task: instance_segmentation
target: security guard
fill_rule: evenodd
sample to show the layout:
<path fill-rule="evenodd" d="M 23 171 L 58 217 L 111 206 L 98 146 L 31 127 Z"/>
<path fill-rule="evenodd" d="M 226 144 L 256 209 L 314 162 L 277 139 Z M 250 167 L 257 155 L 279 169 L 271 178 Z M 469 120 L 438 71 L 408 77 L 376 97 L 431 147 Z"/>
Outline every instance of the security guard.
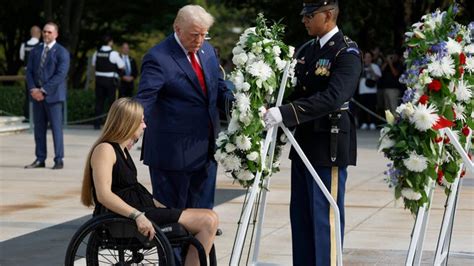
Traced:
<path fill-rule="evenodd" d="M 290 103 L 277 107 L 269 108 L 264 117 L 267 128 L 282 122 L 288 127 L 296 127 L 295 138 L 301 147 L 330 193 L 337 202 L 340 211 L 342 236 L 344 231 L 344 196 L 348 165 L 356 165 L 356 130 L 353 117 L 348 108 L 348 102 L 356 90 L 361 73 L 362 67 L 360 52 L 356 43 L 345 37 L 336 24 L 339 9 L 337 0 L 303 0 L 302 20 L 309 35 L 316 38 L 302 46 L 296 56 L 297 61 L 296 72 L 298 82 L 293 94 L 290 98 Z M 290 156 L 292 161 L 290 214 L 292 230 L 293 265 L 318 265 L 322 266 L 336 265 L 336 243 L 334 211 L 295 150 L 291 149 Z"/>
<path fill-rule="evenodd" d="M 112 50 L 113 40 L 110 35 L 104 35 L 102 41 L 102 45 L 99 50 L 95 52 L 92 58 L 92 64 L 95 68 L 96 89 L 95 90 L 95 115 L 99 116 L 106 112 L 105 103 L 107 99 L 109 107 L 116 99 L 116 92 L 119 85 L 119 79 L 124 73 L 125 64 L 117 51 Z M 100 129 L 102 118 L 97 118 L 94 123 L 94 129 Z"/>

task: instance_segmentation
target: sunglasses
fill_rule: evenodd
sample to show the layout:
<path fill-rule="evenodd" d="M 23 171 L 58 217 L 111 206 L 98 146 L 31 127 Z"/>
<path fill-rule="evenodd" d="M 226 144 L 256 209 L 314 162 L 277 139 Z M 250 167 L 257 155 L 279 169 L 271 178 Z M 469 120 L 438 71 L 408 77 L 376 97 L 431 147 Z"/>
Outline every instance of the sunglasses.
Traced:
<path fill-rule="evenodd" d="M 327 9 L 318 11 L 311 12 L 313 13 L 303 15 L 303 19 L 312 20 L 316 14 L 317 15 L 319 13 L 321 13 L 335 9 L 333 8 L 329 8 L 331 9 Z"/>

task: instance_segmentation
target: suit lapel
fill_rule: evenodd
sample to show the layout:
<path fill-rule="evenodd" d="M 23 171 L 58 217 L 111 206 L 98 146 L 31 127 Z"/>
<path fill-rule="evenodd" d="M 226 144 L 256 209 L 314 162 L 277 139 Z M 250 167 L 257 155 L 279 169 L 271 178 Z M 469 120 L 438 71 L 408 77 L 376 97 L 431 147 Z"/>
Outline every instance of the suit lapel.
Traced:
<path fill-rule="evenodd" d="M 186 75 L 196 91 L 201 95 L 204 97 L 204 94 L 199 83 L 197 76 L 194 71 L 187 57 L 187 56 L 176 41 L 173 35 L 169 36 L 171 45 L 172 55 L 171 55 L 178 65 Z"/>

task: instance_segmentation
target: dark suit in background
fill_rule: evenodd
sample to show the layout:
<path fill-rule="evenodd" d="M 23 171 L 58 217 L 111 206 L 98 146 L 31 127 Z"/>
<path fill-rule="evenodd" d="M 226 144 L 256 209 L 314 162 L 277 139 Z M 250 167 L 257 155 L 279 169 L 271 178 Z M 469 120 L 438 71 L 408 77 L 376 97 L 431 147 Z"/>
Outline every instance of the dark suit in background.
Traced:
<path fill-rule="evenodd" d="M 123 43 L 121 49 L 121 53 L 120 55 L 125 65 L 124 70 L 124 74 L 121 79 L 119 90 L 119 97 L 132 97 L 134 92 L 135 86 L 135 81 L 138 76 L 138 71 L 136 62 L 134 58 L 129 55 L 129 47 L 128 43 Z"/>
<path fill-rule="evenodd" d="M 63 165 L 64 150 L 62 126 L 63 120 L 63 104 L 66 99 L 66 79 L 69 68 L 70 60 L 69 52 L 65 48 L 55 41 L 57 34 L 57 26 L 53 23 L 49 23 L 44 26 L 43 33 L 43 39 L 45 43 L 34 48 L 30 53 L 27 68 L 27 83 L 32 97 L 33 109 L 34 132 L 36 148 L 35 147 L 36 161 L 31 165 L 25 167 L 29 168 L 44 167 L 44 163 L 47 155 L 46 134 L 49 121 L 52 130 L 54 145 L 55 156 L 53 169 L 61 169 Z"/>

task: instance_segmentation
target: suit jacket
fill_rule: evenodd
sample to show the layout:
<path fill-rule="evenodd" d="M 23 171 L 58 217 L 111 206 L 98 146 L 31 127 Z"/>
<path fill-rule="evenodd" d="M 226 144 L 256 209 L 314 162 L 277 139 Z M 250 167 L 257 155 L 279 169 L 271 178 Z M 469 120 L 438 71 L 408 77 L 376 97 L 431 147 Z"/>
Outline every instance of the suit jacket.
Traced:
<path fill-rule="evenodd" d="M 62 46 L 56 42 L 48 53 L 42 71 L 39 68 L 44 46 L 43 44 L 36 46 L 30 53 L 28 58 L 27 73 L 26 71 L 28 89 L 37 88 L 43 88 L 45 91 L 45 101 L 48 103 L 52 103 L 65 101 L 66 98 L 67 88 L 66 80 L 69 68 L 70 62 L 69 52 Z"/>
<path fill-rule="evenodd" d="M 219 118 L 218 107 L 224 109 L 227 101 L 233 101 L 233 96 L 230 90 L 226 87 L 219 68 L 219 61 L 214 49 L 208 42 L 204 43 L 197 53 L 204 73 L 207 90 L 207 97 L 202 90 L 197 77 L 186 55 L 175 39 L 173 34 L 162 42 L 151 49 L 144 57 L 141 70 L 141 77 L 136 98 L 145 107 L 145 116 L 147 127 L 145 131 L 142 149 L 142 158 L 147 165 L 154 168 L 177 171 L 193 171 L 205 166 L 213 155 L 215 148 L 215 139 L 219 131 Z"/>
<path fill-rule="evenodd" d="M 356 129 L 352 114 L 348 111 L 341 111 L 341 117 L 338 124 L 339 130 L 337 137 L 337 158 L 335 162 L 331 162 L 330 147 L 330 134 L 331 124 L 329 118 L 329 114 L 340 109 L 343 104 L 351 99 L 357 88 L 362 69 L 362 64 L 359 50 L 356 43 L 345 37 L 340 30 L 321 48 L 317 49 L 314 41 L 301 49 L 297 56 L 296 74 L 298 82 L 290 99 L 292 103 L 280 106 L 284 124 L 289 127 L 296 126 L 295 138 L 312 164 L 320 166 L 339 166 L 356 165 Z M 290 159 L 298 156 L 293 148 L 290 152 Z"/>
<path fill-rule="evenodd" d="M 135 80 L 136 79 L 138 75 L 138 70 L 136 62 L 136 60 L 129 55 L 128 54 L 128 58 L 130 62 L 131 73 L 130 76 L 133 76 Z M 125 63 L 125 59 L 123 54 L 120 54 L 121 57 L 124 61 Z M 124 70 L 124 75 L 125 73 L 125 68 Z"/>

